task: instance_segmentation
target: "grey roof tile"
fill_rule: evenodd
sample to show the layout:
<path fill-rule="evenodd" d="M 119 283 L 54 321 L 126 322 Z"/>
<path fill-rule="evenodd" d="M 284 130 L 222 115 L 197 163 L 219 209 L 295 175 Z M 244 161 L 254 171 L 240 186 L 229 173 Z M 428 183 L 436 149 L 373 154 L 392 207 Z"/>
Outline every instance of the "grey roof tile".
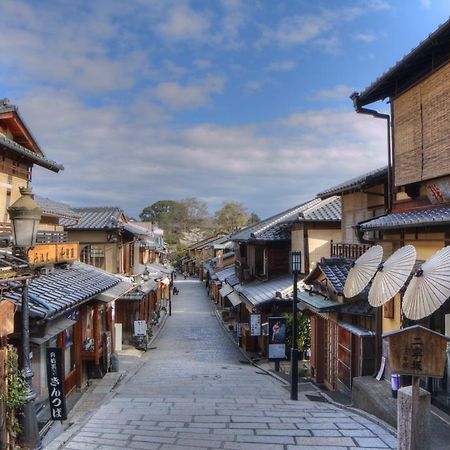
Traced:
<path fill-rule="evenodd" d="M 77 220 L 80 218 L 80 214 L 76 212 L 68 205 L 64 203 L 56 201 L 37 195 L 33 197 L 44 215 L 49 216 L 67 219 L 72 222 Z"/>
<path fill-rule="evenodd" d="M 120 278 L 100 269 L 78 262 L 76 262 L 66 268 L 56 268 L 48 274 L 43 274 L 38 277 L 31 280 L 29 287 L 29 293 L 30 315 L 33 317 L 38 317 L 42 318 L 51 316 L 65 310 L 69 310 L 100 293 L 114 286 L 120 282 Z M 12 300 L 20 307 L 21 301 L 20 293 L 12 291 L 2 293 L 4 296 Z"/>
<path fill-rule="evenodd" d="M 437 208 L 432 208 L 393 213 L 359 223 L 358 228 L 364 231 L 369 230 L 396 229 L 411 228 L 426 226 L 443 226 L 450 224 L 450 207 L 439 207 Z"/>
<path fill-rule="evenodd" d="M 55 172 L 59 172 L 60 170 L 64 170 L 64 167 L 54 161 L 48 159 L 6 137 L 4 134 L 0 133 L 0 146 L 3 146 L 17 154 L 25 158 L 30 160 L 34 163 L 40 166 L 48 169 Z"/>
<path fill-rule="evenodd" d="M 325 190 L 316 195 L 320 198 L 324 198 L 344 193 L 365 187 L 372 186 L 381 182 L 386 178 L 387 179 L 388 170 L 387 166 L 380 168 L 376 169 L 364 174 L 341 183 Z"/>
<path fill-rule="evenodd" d="M 268 302 L 276 298 L 276 293 L 293 289 L 293 279 L 291 275 L 286 275 L 265 281 L 255 281 L 241 285 L 235 285 L 234 287 L 235 291 L 248 300 L 254 307 Z"/>
<path fill-rule="evenodd" d="M 289 209 L 283 212 L 245 228 L 237 232 L 230 237 L 230 240 L 235 241 L 262 240 L 264 241 L 283 240 L 288 240 L 290 237 L 290 225 L 296 221 L 340 221 L 341 217 L 341 201 L 339 197 L 331 197 L 333 198 L 323 200 L 317 198 L 305 203 Z"/>
<path fill-rule="evenodd" d="M 119 229 L 119 219 L 123 212 L 121 208 L 114 206 L 111 207 L 76 207 L 71 210 L 80 215 L 80 219 L 78 223 L 75 224 L 71 221 L 62 220 L 61 223 L 65 228 L 70 229 Z"/>

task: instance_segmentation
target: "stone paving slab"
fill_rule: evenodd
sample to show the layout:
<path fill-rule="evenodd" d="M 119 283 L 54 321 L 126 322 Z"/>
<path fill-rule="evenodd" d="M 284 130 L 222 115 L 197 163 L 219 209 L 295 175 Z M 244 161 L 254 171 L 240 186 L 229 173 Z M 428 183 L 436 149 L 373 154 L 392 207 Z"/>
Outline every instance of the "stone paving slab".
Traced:
<path fill-rule="evenodd" d="M 173 313 L 160 333 L 154 350 L 146 353 L 138 370 L 115 389 L 85 422 L 78 424 L 74 432 L 61 435 L 51 449 L 114 449 L 119 448 L 169 450 L 228 450 L 320 450 L 396 448 L 396 440 L 389 430 L 352 410 L 343 409 L 327 403 L 310 401 L 304 396 L 298 402 L 289 400 L 289 393 L 279 380 L 267 375 L 254 366 L 241 363 L 243 356 L 218 323 L 211 304 L 198 282 L 180 282 L 180 293 L 173 302 Z"/>

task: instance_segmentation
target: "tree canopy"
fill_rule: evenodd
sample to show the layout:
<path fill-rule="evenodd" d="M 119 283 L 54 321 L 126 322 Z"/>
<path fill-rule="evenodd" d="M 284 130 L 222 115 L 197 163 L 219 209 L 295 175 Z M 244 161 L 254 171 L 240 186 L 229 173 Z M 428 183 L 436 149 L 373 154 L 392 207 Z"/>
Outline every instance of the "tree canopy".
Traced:
<path fill-rule="evenodd" d="M 165 240 L 171 246 L 174 253 L 177 253 L 177 249 L 189 244 L 193 236 L 204 237 L 213 232 L 222 231 L 232 233 L 243 227 L 257 222 L 260 220 L 257 214 L 253 212 L 249 214 L 243 203 L 231 201 L 224 202 L 219 210 L 212 215 L 209 211 L 206 203 L 194 197 L 177 201 L 173 200 L 160 200 L 144 208 L 139 215 L 141 220 L 156 223 L 165 231 Z"/>

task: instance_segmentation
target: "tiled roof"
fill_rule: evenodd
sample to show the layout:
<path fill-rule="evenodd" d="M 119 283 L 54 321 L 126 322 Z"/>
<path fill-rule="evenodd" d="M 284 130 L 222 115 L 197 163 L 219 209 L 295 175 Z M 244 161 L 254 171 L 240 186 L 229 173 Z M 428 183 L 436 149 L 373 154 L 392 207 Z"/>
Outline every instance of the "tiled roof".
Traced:
<path fill-rule="evenodd" d="M 121 279 L 103 270 L 76 261 L 74 264 L 65 268 L 56 268 L 48 274 L 43 274 L 37 278 L 31 279 L 29 287 L 29 294 L 30 316 L 40 318 L 49 317 L 63 311 L 72 309 L 87 300 L 119 283 Z M 4 297 L 11 299 L 20 307 L 21 301 L 21 297 L 20 292 L 9 291 L 3 293 Z"/>
<path fill-rule="evenodd" d="M 283 295 L 287 291 L 292 291 L 293 287 L 293 278 L 289 275 L 280 277 L 261 282 L 256 281 L 248 283 L 244 285 L 238 285 L 234 286 L 235 291 L 248 300 L 254 307 L 268 302 L 276 298 L 276 293 L 279 292 Z"/>
<path fill-rule="evenodd" d="M 217 271 L 216 273 L 217 277 L 220 282 L 224 282 L 226 278 L 234 274 L 235 273 L 235 269 L 234 265 L 233 265 Z"/>
<path fill-rule="evenodd" d="M 61 221 L 61 224 L 65 226 L 68 229 L 119 229 L 119 219 L 123 212 L 122 208 L 116 207 L 77 207 L 71 209 L 80 215 L 80 219 L 78 223 L 74 224 L 70 221 Z"/>
<path fill-rule="evenodd" d="M 340 221 L 341 217 L 341 201 L 338 196 L 323 200 L 317 198 L 308 202 L 285 211 L 260 222 L 245 228 L 232 235 L 230 239 L 233 241 L 245 241 L 253 239 L 266 241 L 281 240 L 286 240 L 290 239 L 290 225 L 296 221 Z"/>
<path fill-rule="evenodd" d="M 232 273 L 232 274 L 226 277 L 225 280 L 230 286 L 235 286 L 235 285 L 239 284 L 239 279 L 236 273 Z"/>
<path fill-rule="evenodd" d="M 347 302 L 341 303 L 323 296 L 323 295 L 310 291 L 300 289 L 298 292 L 298 299 L 311 310 L 318 313 L 325 312 L 338 311 L 345 314 L 367 316 L 373 316 L 375 313 L 375 309 L 369 305 L 366 299 L 360 300 L 353 302 Z"/>
<path fill-rule="evenodd" d="M 0 133 L 0 144 L 19 155 L 27 159 L 40 166 L 48 169 L 55 172 L 59 172 L 60 170 L 64 170 L 63 166 L 55 162 L 44 157 L 6 137 L 4 134 Z"/>
<path fill-rule="evenodd" d="M 338 295 L 343 295 L 343 290 L 347 276 L 352 264 L 352 262 L 344 258 L 338 257 L 334 257 L 332 258 L 323 258 L 317 264 L 313 271 L 308 274 L 303 281 L 307 284 L 313 284 L 321 272 L 332 286 Z"/>
<path fill-rule="evenodd" d="M 49 216 L 67 219 L 72 222 L 77 220 L 80 218 L 80 214 L 76 212 L 68 205 L 64 203 L 55 201 L 41 196 L 35 195 L 34 198 L 39 207 L 44 215 Z"/>
<path fill-rule="evenodd" d="M 321 199 L 314 199 L 310 201 L 294 207 L 254 224 L 240 230 L 233 234 L 229 239 L 233 241 L 246 241 L 256 237 L 260 234 L 262 235 L 269 229 L 282 222 L 293 221 L 297 219 L 299 213 L 319 203 Z"/>
<path fill-rule="evenodd" d="M 445 226 L 450 224 L 450 207 L 440 207 L 438 208 L 433 208 L 409 211 L 405 212 L 393 213 L 375 218 L 367 221 L 361 222 L 357 225 L 359 229 L 364 230 L 398 229 L 428 226 Z"/>
<path fill-rule="evenodd" d="M 131 222 L 127 222 L 125 223 L 121 223 L 122 228 L 134 235 L 141 236 L 146 236 L 150 233 L 148 229 L 142 227 L 135 224 Z"/>
<path fill-rule="evenodd" d="M 316 195 L 320 198 L 324 198 L 329 197 L 335 195 L 342 194 L 357 189 L 361 189 L 365 187 L 373 186 L 375 184 L 382 182 L 384 178 L 387 178 L 388 169 L 386 165 L 385 167 L 380 168 L 376 169 L 364 174 L 341 183 L 325 190 Z"/>
<path fill-rule="evenodd" d="M 299 213 L 299 221 L 312 221 L 316 222 L 323 221 L 341 221 L 341 197 L 334 196 L 329 198 L 322 200 L 318 203 L 303 211 Z"/>

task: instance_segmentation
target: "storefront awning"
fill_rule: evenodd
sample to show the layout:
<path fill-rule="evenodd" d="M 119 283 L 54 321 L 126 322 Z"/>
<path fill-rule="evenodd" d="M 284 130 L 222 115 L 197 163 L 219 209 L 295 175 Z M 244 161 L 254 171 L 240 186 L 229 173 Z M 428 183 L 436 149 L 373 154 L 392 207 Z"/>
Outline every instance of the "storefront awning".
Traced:
<path fill-rule="evenodd" d="M 224 283 L 223 287 L 219 290 L 220 295 L 223 297 L 225 297 L 233 291 L 233 288 L 229 285 L 225 283 Z"/>
<path fill-rule="evenodd" d="M 231 292 L 227 295 L 228 300 L 231 302 L 234 307 L 240 304 L 242 301 L 239 296 L 235 291 Z"/>
<path fill-rule="evenodd" d="M 134 284 L 124 281 L 120 281 L 118 284 L 104 291 L 96 296 L 96 299 L 104 302 L 108 303 L 117 299 L 124 295 L 135 288 Z"/>
<path fill-rule="evenodd" d="M 58 319 L 54 321 L 47 322 L 47 327 L 45 335 L 41 337 L 30 337 L 30 343 L 37 344 L 35 345 L 40 345 L 44 343 L 61 332 L 70 327 L 74 325 L 77 321 L 65 318 L 61 318 L 63 319 Z"/>

